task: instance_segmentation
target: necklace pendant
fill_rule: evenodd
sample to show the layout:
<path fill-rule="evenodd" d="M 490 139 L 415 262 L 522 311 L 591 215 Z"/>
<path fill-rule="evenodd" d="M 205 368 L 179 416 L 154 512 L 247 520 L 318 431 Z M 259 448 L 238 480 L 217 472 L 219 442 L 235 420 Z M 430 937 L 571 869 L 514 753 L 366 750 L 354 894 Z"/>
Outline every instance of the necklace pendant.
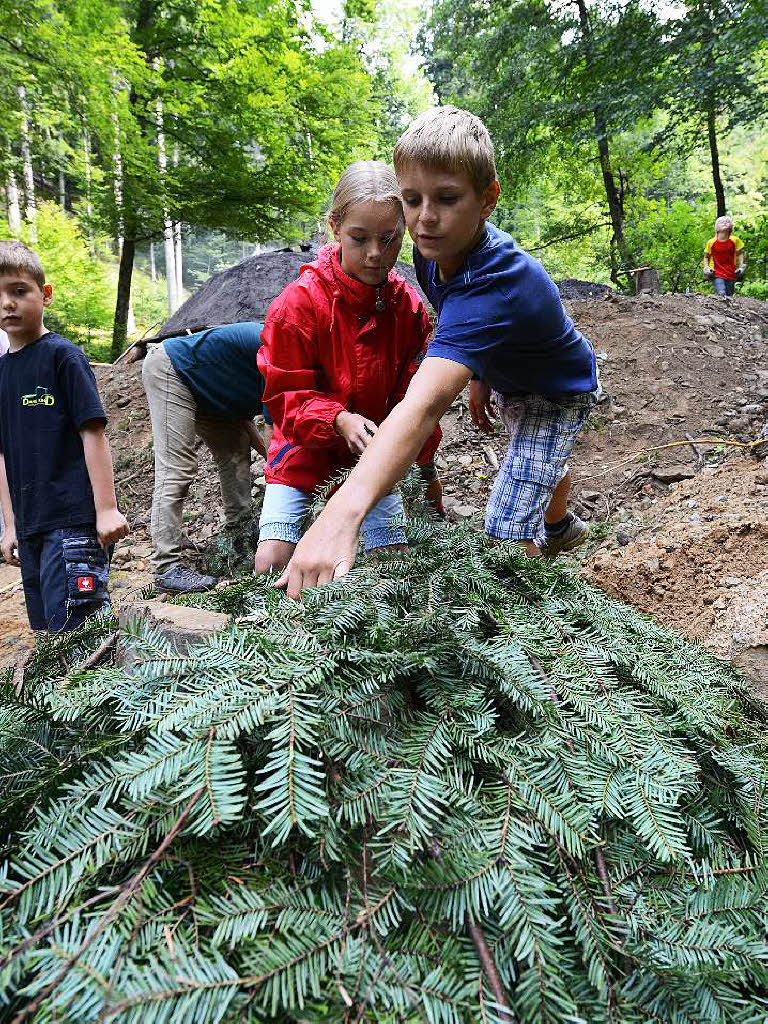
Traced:
<path fill-rule="evenodd" d="M 376 297 L 375 308 L 377 312 L 381 312 L 385 310 L 386 304 L 384 299 L 381 293 L 381 289 L 377 288 Z"/>

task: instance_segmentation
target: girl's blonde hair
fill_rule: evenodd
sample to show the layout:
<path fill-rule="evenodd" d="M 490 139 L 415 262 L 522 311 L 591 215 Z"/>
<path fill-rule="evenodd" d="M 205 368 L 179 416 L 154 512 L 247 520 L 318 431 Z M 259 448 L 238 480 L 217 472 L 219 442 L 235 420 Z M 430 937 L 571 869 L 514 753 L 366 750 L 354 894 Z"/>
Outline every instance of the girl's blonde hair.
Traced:
<path fill-rule="evenodd" d="M 366 160 L 353 163 L 343 172 L 333 192 L 327 218 L 332 227 L 339 228 L 353 206 L 366 202 L 389 203 L 395 206 L 404 222 L 401 194 L 394 171 L 391 167 L 379 161 Z"/>
<path fill-rule="evenodd" d="M 716 232 L 720 231 L 731 230 L 733 229 L 733 219 L 728 215 L 724 215 L 716 219 L 715 224 L 715 230 Z"/>

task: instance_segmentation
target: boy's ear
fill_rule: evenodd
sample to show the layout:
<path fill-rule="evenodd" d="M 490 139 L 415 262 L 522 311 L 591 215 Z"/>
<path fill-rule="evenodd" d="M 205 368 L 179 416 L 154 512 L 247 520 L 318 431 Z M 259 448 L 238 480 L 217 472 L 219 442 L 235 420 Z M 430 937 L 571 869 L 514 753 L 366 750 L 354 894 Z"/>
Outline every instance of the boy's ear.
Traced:
<path fill-rule="evenodd" d="M 499 180 L 493 180 L 486 188 L 483 195 L 483 207 L 480 215 L 486 220 L 492 214 L 496 207 L 501 191 Z"/>
<path fill-rule="evenodd" d="M 51 284 L 44 284 L 42 288 L 43 296 L 43 304 L 46 308 L 51 305 L 53 296 L 53 290 Z"/>

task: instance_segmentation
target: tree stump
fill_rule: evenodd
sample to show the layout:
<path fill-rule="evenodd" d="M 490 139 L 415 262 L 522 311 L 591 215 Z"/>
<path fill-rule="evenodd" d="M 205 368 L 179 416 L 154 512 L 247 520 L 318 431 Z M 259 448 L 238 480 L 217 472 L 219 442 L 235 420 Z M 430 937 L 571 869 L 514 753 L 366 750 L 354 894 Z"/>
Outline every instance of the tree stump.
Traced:
<path fill-rule="evenodd" d="M 635 294 L 661 294 L 661 288 L 658 271 L 650 265 L 629 270 L 629 274 L 634 277 L 635 290 Z"/>

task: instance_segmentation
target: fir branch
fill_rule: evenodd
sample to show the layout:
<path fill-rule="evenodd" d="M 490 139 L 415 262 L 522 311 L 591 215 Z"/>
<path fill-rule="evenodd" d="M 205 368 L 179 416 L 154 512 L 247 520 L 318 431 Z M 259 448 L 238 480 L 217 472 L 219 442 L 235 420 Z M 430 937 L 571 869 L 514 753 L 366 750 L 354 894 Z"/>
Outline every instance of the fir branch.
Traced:
<path fill-rule="evenodd" d="M 201 787 L 194 794 L 163 841 L 147 860 L 140 870 L 126 883 L 121 888 L 120 893 L 74 953 L 66 959 L 64 966 L 49 984 L 25 1007 L 13 1019 L 11 1024 L 21 1024 L 29 1017 L 34 1015 L 46 999 L 64 979 L 80 958 L 119 913 L 134 895 L 152 869 L 162 858 L 184 826 L 187 818 L 203 792 Z"/>

